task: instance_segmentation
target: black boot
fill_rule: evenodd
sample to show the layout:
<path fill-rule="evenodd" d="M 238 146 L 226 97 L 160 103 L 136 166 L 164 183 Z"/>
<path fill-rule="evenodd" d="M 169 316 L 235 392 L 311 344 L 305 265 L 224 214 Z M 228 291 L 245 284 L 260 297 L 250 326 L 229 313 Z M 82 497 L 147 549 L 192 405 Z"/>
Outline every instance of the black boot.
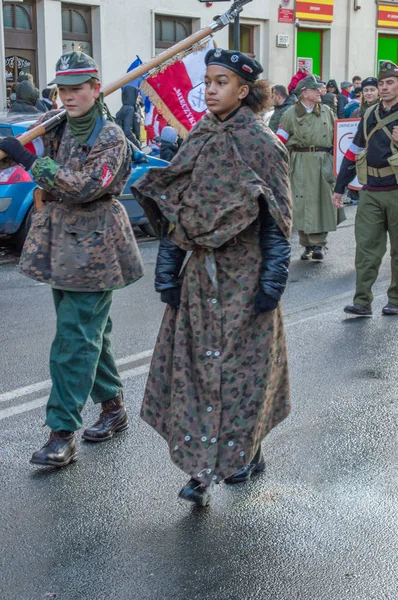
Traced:
<path fill-rule="evenodd" d="M 362 305 L 358 304 L 354 304 L 352 305 L 348 305 L 344 307 L 344 312 L 350 314 L 357 315 L 355 316 L 371 317 L 372 315 L 372 311 L 371 307 L 366 307 Z"/>
<path fill-rule="evenodd" d="M 211 496 L 210 492 L 210 488 L 206 487 L 202 484 L 196 480 L 192 478 L 187 484 L 187 485 L 183 487 L 179 493 L 179 497 L 185 500 L 192 502 L 198 506 L 204 507 L 210 502 Z"/>
<path fill-rule="evenodd" d="M 106 441 L 112 438 L 114 434 L 123 431 L 129 427 L 127 412 L 123 403 L 123 395 L 121 391 L 118 396 L 108 401 L 102 403 L 102 410 L 99 418 L 93 426 L 85 430 L 82 437 L 87 441 L 98 442 Z"/>
<path fill-rule="evenodd" d="M 388 316 L 398 316 L 398 306 L 395 305 L 390 302 L 388 302 L 387 305 L 384 306 L 382 310 L 382 314 Z"/>
<path fill-rule="evenodd" d="M 34 464 L 59 467 L 64 467 L 77 460 L 77 446 L 74 432 L 63 431 L 55 432 L 52 431 L 48 442 L 38 451 L 33 454 L 30 462 Z"/>
<path fill-rule="evenodd" d="M 301 260 L 308 260 L 311 258 L 313 250 L 313 247 L 311 246 L 306 246 L 304 251 L 301 256 Z"/>
<path fill-rule="evenodd" d="M 246 465 L 241 469 L 223 481 L 227 484 L 231 484 L 247 482 L 255 472 L 261 472 L 265 470 L 265 461 L 262 450 L 261 444 L 255 456 L 250 463 Z"/>
<path fill-rule="evenodd" d="M 315 260 L 322 261 L 324 258 L 324 247 L 320 246 L 314 246 L 313 249 L 312 255 L 312 259 Z"/>

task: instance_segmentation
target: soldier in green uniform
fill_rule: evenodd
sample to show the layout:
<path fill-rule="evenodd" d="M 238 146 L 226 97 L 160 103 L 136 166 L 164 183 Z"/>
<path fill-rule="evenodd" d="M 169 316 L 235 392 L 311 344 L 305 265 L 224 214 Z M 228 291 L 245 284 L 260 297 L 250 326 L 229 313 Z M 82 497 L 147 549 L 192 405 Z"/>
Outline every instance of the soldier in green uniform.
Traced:
<path fill-rule="evenodd" d="M 381 102 L 367 110 L 360 123 L 352 144 L 344 157 L 335 188 L 333 201 L 337 207 L 342 205 L 341 198 L 345 188 L 358 173 L 359 180 L 364 186 L 360 193 L 360 199 L 355 222 L 356 250 L 356 290 L 353 304 L 345 306 L 344 311 L 350 314 L 361 316 L 372 316 L 371 304 L 373 299 L 372 286 L 376 280 L 382 259 L 386 251 L 387 233 L 390 237 L 392 278 L 391 284 L 387 292 L 388 302 L 381 313 L 388 316 L 398 316 L 398 292 L 396 283 L 398 276 L 398 66 L 388 60 L 381 64 L 378 80 L 378 86 Z"/>
<path fill-rule="evenodd" d="M 62 55 L 57 63 L 54 84 L 58 85 L 60 98 L 67 112 L 66 121 L 43 137 L 44 158 L 29 153 L 16 138 L 8 137 L 0 141 L 0 148 L 15 162 L 31 170 L 34 179 L 44 191 L 44 206 L 32 217 L 32 224 L 21 256 L 20 271 L 27 276 L 51 285 L 57 319 L 57 329 L 50 356 L 52 387 L 48 402 L 46 423 L 51 430 L 50 438 L 43 448 L 33 454 L 31 463 L 62 467 L 77 459 L 77 446 L 74 432 L 82 426 L 81 411 L 90 395 L 94 402 L 103 405 L 99 420 L 82 434 L 85 439 L 96 442 L 110 439 L 114 433 L 128 428 L 128 417 L 123 403 L 122 386 L 111 347 L 110 336 L 112 325 L 109 315 L 113 290 L 131 284 L 143 275 L 142 264 L 132 229 L 124 209 L 114 196 L 120 194 L 129 178 L 131 167 L 131 152 L 121 128 L 104 118 L 99 70 L 92 58 L 78 51 Z"/>
<path fill-rule="evenodd" d="M 311 75 L 300 81 L 296 93 L 299 97 L 299 102 L 284 113 L 277 134 L 290 152 L 290 174 L 292 187 L 293 209 L 293 223 L 299 233 L 299 240 L 304 249 L 301 259 L 323 260 L 328 231 L 336 231 L 337 224 L 345 219 L 343 208 L 340 215 L 332 203 L 332 191 L 335 180 L 333 169 L 334 115 L 326 105 L 322 105 L 320 90 L 323 84 L 319 82 Z"/>

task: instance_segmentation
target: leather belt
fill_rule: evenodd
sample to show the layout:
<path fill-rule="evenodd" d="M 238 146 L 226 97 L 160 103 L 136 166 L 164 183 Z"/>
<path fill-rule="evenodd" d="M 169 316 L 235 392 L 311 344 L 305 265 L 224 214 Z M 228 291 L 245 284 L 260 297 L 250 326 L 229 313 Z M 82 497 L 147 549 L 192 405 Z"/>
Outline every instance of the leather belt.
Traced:
<path fill-rule="evenodd" d="M 393 170 L 390 166 L 382 168 L 377 168 L 369 167 L 369 165 L 367 169 L 368 175 L 379 178 L 390 176 L 395 174 Z"/>
<path fill-rule="evenodd" d="M 305 147 L 293 146 L 291 147 L 291 151 L 298 152 L 325 152 L 332 153 L 333 151 L 333 147 L 326 147 L 318 146 L 310 145 L 312 146 Z"/>

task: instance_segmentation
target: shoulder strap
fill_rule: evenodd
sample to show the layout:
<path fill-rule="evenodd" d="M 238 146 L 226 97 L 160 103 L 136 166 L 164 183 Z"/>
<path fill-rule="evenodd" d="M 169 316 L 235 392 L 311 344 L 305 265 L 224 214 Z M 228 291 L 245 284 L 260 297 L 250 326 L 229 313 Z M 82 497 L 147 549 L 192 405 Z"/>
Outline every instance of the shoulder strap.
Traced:
<path fill-rule="evenodd" d="M 398 116 L 395 112 L 390 114 L 383 119 L 380 118 L 379 113 L 379 104 L 374 111 L 376 118 L 378 122 L 374 129 L 370 132 L 369 136 L 367 136 L 366 140 L 368 144 L 371 137 L 375 132 L 381 130 L 381 129 L 386 130 L 388 136 L 392 139 L 392 137 L 386 126 L 394 121 L 398 120 Z M 365 117 L 366 119 L 366 112 Z"/>
<path fill-rule="evenodd" d="M 95 143 L 107 119 L 102 116 L 98 116 L 96 124 L 88 140 L 87 140 L 86 144 L 89 148 L 91 150 Z"/>

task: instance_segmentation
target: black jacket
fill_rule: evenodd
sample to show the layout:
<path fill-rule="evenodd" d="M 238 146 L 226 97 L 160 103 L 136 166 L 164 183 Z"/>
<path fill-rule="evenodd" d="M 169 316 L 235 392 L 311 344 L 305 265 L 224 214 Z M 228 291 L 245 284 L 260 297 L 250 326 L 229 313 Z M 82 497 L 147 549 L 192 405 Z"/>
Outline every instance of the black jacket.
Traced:
<path fill-rule="evenodd" d="M 383 130 L 379 130 L 374 133 L 369 141 L 367 153 L 367 167 L 380 168 L 389 167 L 388 158 L 392 155 L 391 144 L 391 140 Z M 356 163 L 349 149 L 345 156 L 341 165 L 337 181 L 335 187 L 335 192 L 340 193 L 344 193 L 344 188 L 356 177 Z M 391 187 L 396 186 L 397 182 L 394 175 L 390 175 L 386 177 L 375 177 L 368 174 L 368 179 L 367 184 L 373 188 L 383 187 Z M 364 119 L 362 118 L 352 143 L 353 148 L 356 152 L 366 147 L 366 141 L 364 133 Z M 393 127 L 398 125 L 398 104 L 392 107 L 390 111 L 385 110 L 380 103 L 379 117 L 382 119 L 386 117 L 391 113 L 396 113 L 396 120 L 386 126 L 388 130 L 392 133 Z M 377 126 L 377 120 L 374 110 L 369 116 L 367 123 L 367 135 Z"/>
<path fill-rule="evenodd" d="M 19 83 L 15 86 L 16 100 L 12 104 L 9 113 L 39 113 L 39 111 L 36 107 L 36 103 L 39 98 L 39 90 L 29 81 L 23 81 Z"/>
<path fill-rule="evenodd" d="M 338 119 L 344 119 L 344 112 L 345 106 L 349 103 L 350 99 L 342 93 L 340 93 L 337 97 L 338 101 L 337 108 L 337 115 Z"/>
<path fill-rule="evenodd" d="M 292 106 L 297 103 L 297 97 L 293 94 L 288 96 L 282 105 L 275 106 L 273 115 L 272 115 L 268 125 L 271 130 L 276 133 L 278 129 L 281 122 L 282 115 Z"/>
<path fill-rule="evenodd" d="M 262 264 L 259 283 L 262 290 L 268 296 L 279 301 L 286 287 L 291 251 L 290 242 L 283 234 L 270 214 L 265 200 L 261 198 L 259 202 L 260 212 L 260 227 L 259 240 L 262 258 Z M 155 272 L 155 288 L 158 293 L 168 289 L 181 287 L 179 276 L 187 252 L 181 249 L 167 237 L 162 237 L 159 247 Z"/>
<path fill-rule="evenodd" d="M 160 159 L 170 162 L 174 157 L 177 153 L 179 149 L 178 145 L 173 143 L 164 141 L 162 139 L 160 147 Z"/>
<path fill-rule="evenodd" d="M 127 138 L 130 141 L 139 148 L 141 147 L 140 140 L 140 136 L 141 118 L 139 110 L 138 101 L 139 90 L 133 86 L 126 86 L 122 91 L 122 101 L 123 105 L 116 115 L 116 123 L 121 127 Z"/>

